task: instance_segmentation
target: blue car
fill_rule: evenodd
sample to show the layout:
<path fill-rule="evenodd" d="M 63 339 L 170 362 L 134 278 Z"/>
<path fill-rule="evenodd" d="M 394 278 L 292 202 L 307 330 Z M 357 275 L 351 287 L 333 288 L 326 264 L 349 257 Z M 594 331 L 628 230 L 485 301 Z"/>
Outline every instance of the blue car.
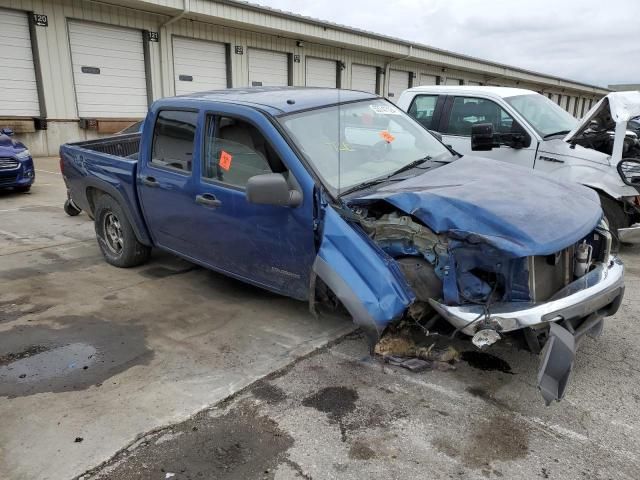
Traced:
<path fill-rule="evenodd" d="M 422 126 L 387 100 L 362 92 L 329 89 L 255 88 L 212 92 L 159 100 L 152 105 L 140 132 L 61 146 L 62 175 L 76 204 L 94 218 L 98 244 L 107 262 L 117 267 L 133 267 L 147 261 L 151 248 L 160 248 L 201 265 L 258 286 L 308 303 L 313 312 L 318 304 L 343 305 L 373 345 L 391 325 L 406 318 L 429 326 L 434 318 L 450 324 L 455 331 L 469 336 L 477 347 L 485 348 L 513 332 L 523 331 L 532 350 L 542 350 L 538 384 L 546 403 L 563 398 L 577 346 L 585 335 L 598 336 L 605 317 L 615 314 L 624 294 L 623 264 L 611 253 L 611 239 L 596 193 L 587 187 L 555 181 L 554 177 L 498 161 L 456 154 Z"/>
<path fill-rule="evenodd" d="M 3 128 L 0 132 L 0 189 L 11 188 L 17 191 L 24 192 L 28 192 L 35 180 L 35 171 L 32 157 L 30 152 L 24 144 L 11 138 L 14 132 L 8 128 Z"/>

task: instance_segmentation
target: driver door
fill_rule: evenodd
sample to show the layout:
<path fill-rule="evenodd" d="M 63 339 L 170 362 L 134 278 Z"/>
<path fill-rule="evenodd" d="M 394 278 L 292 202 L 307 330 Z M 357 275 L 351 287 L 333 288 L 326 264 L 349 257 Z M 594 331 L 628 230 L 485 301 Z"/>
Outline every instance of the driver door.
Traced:
<path fill-rule="evenodd" d="M 225 111 L 234 107 L 221 107 L 219 111 L 205 113 L 202 121 L 205 126 L 201 155 L 202 161 L 198 164 L 196 185 L 192 201 L 194 218 L 200 227 L 197 240 L 199 261 L 247 281 L 252 282 L 295 298 L 306 299 L 308 294 L 309 274 L 315 254 L 311 192 L 303 192 L 303 203 L 297 207 L 252 204 L 247 201 L 245 191 L 248 178 L 265 173 L 281 173 L 294 185 L 297 181 L 283 160 L 294 155 L 290 149 L 283 151 L 284 143 L 275 128 L 259 113 L 249 109 L 242 113 Z M 276 138 L 279 142 L 270 142 L 268 138 Z"/>
<path fill-rule="evenodd" d="M 528 146 L 521 148 L 514 148 L 504 145 L 494 148 L 489 151 L 473 152 L 471 148 L 471 130 L 474 124 L 492 123 L 494 133 L 525 133 L 525 131 L 507 111 L 495 102 L 484 98 L 468 96 L 450 96 L 447 100 L 439 129 L 443 137 L 443 143 L 449 145 L 457 152 L 464 155 L 474 155 L 508 162 L 529 168 L 533 168 L 536 153 L 535 142 L 530 141 Z"/>

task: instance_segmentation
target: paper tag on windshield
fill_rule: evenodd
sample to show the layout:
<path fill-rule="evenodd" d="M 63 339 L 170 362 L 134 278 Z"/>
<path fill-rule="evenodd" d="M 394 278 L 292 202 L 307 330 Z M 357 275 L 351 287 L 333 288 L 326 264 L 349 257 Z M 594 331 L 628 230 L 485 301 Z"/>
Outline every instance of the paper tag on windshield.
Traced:
<path fill-rule="evenodd" d="M 369 105 L 369 108 L 375 112 L 375 113 L 383 115 L 400 115 L 400 111 L 395 107 L 391 105 L 383 105 L 377 104 L 375 105 Z"/>
<path fill-rule="evenodd" d="M 223 150 L 222 149 L 220 156 L 219 163 L 219 165 L 223 170 L 228 171 L 230 170 L 232 159 L 232 155 L 227 152 Z"/>
<path fill-rule="evenodd" d="M 383 131 L 379 132 L 380 137 L 385 141 L 388 143 L 394 142 L 395 138 L 390 132 L 386 131 Z"/>

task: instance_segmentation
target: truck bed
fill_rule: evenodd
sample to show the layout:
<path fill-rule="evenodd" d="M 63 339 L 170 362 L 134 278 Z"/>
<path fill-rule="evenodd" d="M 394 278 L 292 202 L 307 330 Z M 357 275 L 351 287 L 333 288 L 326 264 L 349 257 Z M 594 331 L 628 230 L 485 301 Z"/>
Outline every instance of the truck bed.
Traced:
<path fill-rule="evenodd" d="M 96 193 L 107 193 L 116 199 L 121 205 L 141 242 L 150 244 L 150 238 L 142 214 L 137 191 L 137 161 L 140 149 L 141 133 L 134 133 L 61 145 L 60 149 L 61 169 L 71 198 L 84 211 L 92 213 Z"/>

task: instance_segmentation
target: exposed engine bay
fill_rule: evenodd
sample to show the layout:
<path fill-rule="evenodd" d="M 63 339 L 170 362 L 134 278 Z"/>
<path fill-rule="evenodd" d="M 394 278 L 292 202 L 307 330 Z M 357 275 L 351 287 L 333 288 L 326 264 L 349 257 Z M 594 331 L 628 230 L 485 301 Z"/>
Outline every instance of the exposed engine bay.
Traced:
<path fill-rule="evenodd" d="M 611 237 L 604 223 L 578 242 L 550 255 L 525 257 L 514 257 L 498 250 L 492 246 L 481 242 L 473 243 L 443 234 L 436 234 L 417 219 L 398 211 L 385 202 L 378 202 L 366 208 L 358 208 L 355 212 L 364 231 L 384 252 L 396 261 L 416 297 L 416 302 L 409 312 L 417 321 L 434 314 L 430 304 L 433 300 L 448 305 L 463 305 L 472 304 L 483 305 L 489 312 L 494 304 L 520 302 L 533 303 L 546 301 L 572 282 L 585 275 L 599 264 L 608 261 L 611 245 Z M 482 329 L 482 319 L 478 319 L 476 330 Z"/>
<path fill-rule="evenodd" d="M 612 155 L 614 146 L 616 125 L 616 122 L 612 115 L 606 99 L 588 124 L 585 125 L 583 130 L 574 139 L 572 143 L 596 150 L 607 155 Z M 622 152 L 622 158 L 632 158 L 640 160 L 640 140 L 636 132 L 632 130 L 627 130 L 623 141 Z"/>

